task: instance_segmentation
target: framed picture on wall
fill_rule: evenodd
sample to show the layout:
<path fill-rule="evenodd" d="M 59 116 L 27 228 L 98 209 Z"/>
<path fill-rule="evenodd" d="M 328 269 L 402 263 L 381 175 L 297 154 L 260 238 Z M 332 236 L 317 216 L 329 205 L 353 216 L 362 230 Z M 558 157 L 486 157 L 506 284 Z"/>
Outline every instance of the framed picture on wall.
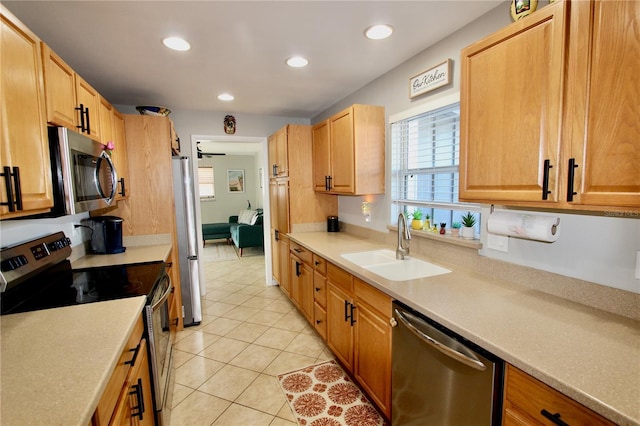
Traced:
<path fill-rule="evenodd" d="M 244 193 L 245 189 L 244 170 L 227 170 L 228 192 L 231 193 Z"/>

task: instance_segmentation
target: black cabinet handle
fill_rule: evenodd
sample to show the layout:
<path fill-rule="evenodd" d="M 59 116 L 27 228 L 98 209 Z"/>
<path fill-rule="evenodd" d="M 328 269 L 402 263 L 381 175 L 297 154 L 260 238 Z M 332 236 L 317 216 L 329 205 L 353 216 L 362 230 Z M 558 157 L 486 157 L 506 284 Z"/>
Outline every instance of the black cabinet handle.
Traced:
<path fill-rule="evenodd" d="M 132 417 L 139 417 L 140 420 L 143 420 L 143 415 L 145 411 L 144 402 L 143 392 L 142 379 L 138 378 L 137 384 L 132 385 L 133 390 L 128 393 L 131 395 L 135 395 L 137 400 L 137 405 L 132 408 Z"/>
<path fill-rule="evenodd" d="M 298 254 L 303 252 L 303 250 L 299 248 L 295 248 L 293 249 L 297 254 L 298 252 Z"/>
<path fill-rule="evenodd" d="M 275 178 L 277 175 L 277 168 L 278 168 L 277 164 L 273 164 L 272 167 L 272 174 Z"/>
<path fill-rule="evenodd" d="M 7 205 L 9 212 L 12 212 L 23 209 L 21 187 L 20 180 L 19 167 L 12 167 L 4 166 L 3 171 L 0 175 L 4 177 L 5 181 L 5 187 L 8 201 L 0 203 L 0 205 Z"/>
<path fill-rule="evenodd" d="M 315 261 L 314 263 L 316 266 L 320 265 L 320 262 L 319 261 Z"/>
<path fill-rule="evenodd" d="M 544 162 L 543 176 L 542 195 L 542 200 L 547 200 L 548 198 L 548 194 L 550 194 L 549 187 L 549 172 L 552 167 L 553 169 L 553 167 L 550 163 L 550 159 L 546 159 Z"/>
<path fill-rule="evenodd" d="M 316 320 L 316 324 L 319 324 L 323 321 L 320 320 Z"/>
<path fill-rule="evenodd" d="M 318 292 L 322 289 L 318 287 L 315 287 L 315 291 Z"/>
<path fill-rule="evenodd" d="M 325 176 L 325 190 L 328 191 L 330 190 L 329 180 L 329 176 Z"/>
<path fill-rule="evenodd" d="M 296 276 L 300 276 L 301 275 L 300 268 L 301 264 L 300 263 L 296 261 L 295 264 L 296 262 Z"/>
<path fill-rule="evenodd" d="M 348 321 L 348 309 L 349 303 L 346 299 L 344 302 L 344 320 L 345 322 Z"/>
<path fill-rule="evenodd" d="M 83 104 L 80 104 L 80 106 L 74 109 L 80 111 L 80 125 L 75 126 L 80 129 L 83 134 L 86 130 L 85 125 L 85 115 L 84 113 L 85 109 Z"/>
<path fill-rule="evenodd" d="M 328 176 L 328 186 L 327 190 L 331 191 L 332 189 L 332 176 Z"/>
<path fill-rule="evenodd" d="M 357 307 L 353 304 L 350 304 L 350 325 L 353 326 L 356 322 L 354 315 L 354 311 L 356 308 Z"/>
<path fill-rule="evenodd" d="M 125 180 L 124 178 L 120 178 L 119 181 L 121 186 L 121 190 L 120 195 L 125 196 L 126 191 L 125 188 Z"/>
<path fill-rule="evenodd" d="M 89 108 L 87 107 L 85 108 L 86 120 L 86 130 L 87 134 L 91 134 L 90 121 Z"/>
<path fill-rule="evenodd" d="M 579 167 L 575 162 L 575 158 L 570 158 L 568 161 L 568 177 L 567 182 L 568 180 L 567 191 L 567 201 L 572 203 L 574 195 L 577 195 L 577 192 L 574 191 L 574 186 L 575 168 Z"/>
<path fill-rule="evenodd" d="M 548 411 L 546 409 L 542 409 L 541 411 L 541 415 L 542 415 L 553 423 L 559 426 L 569 426 L 569 424 L 564 422 L 560 419 L 561 415 L 560 413 L 552 414 Z"/>
<path fill-rule="evenodd" d="M 123 364 L 130 365 L 134 365 L 139 352 L 140 346 L 140 344 L 139 344 L 134 348 L 130 349 L 129 352 L 134 352 L 134 354 L 131 360 L 123 362 L 125 363 Z"/>
<path fill-rule="evenodd" d="M 275 241 L 279 241 L 279 232 L 280 231 L 276 230 L 274 232 L 274 237 Z"/>
<path fill-rule="evenodd" d="M 350 320 L 350 324 L 352 327 L 355 323 L 354 315 L 355 305 L 345 300 L 345 322 Z"/>

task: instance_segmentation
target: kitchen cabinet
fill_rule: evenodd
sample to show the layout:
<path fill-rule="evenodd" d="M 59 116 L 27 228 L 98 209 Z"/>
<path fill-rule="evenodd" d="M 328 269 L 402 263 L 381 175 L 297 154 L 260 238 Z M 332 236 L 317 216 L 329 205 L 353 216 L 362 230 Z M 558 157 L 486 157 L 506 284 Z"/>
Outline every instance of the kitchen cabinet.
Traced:
<path fill-rule="evenodd" d="M 47 104 L 47 121 L 51 124 L 68 128 L 81 133 L 99 142 L 103 142 L 102 128 L 100 120 L 101 97 L 95 89 L 79 75 L 60 57 L 44 43 L 42 43 L 42 54 L 44 70 L 44 82 Z"/>
<path fill-rule="evenodd" d="M 113 141 L 115 145 L 115 149 L 113 150 L 112 159 L 116 168 L 118 179 L 118 188 L 116 196 L 116 200 L 121 200 L 128 197 L 129 168 L 127 155 L 124 117 L 117 109 L 113 108 L 112 113 L 113 137 Z"/>
<path fill-rule="evenodd" d="M 505 379 L 503 426 L 513 426 L 562 424 L 579 425 L 615 425 L 596 413 L 511 365 L 507 364 Z"/>
<path fill-rule="evenodd" d="M 565 1 L 551 4 L 462 50 L 460 169 L 460 200 L 511 205 L 569 209 L 607 210 L 640 207 L 640 152 L 635 145 L 640 138 L 640 129 L 636 124 L 640 109 L 637 99 L 640 94 L 640 84 L 634 71 L 640 67 L 640 36 L 636 24 L 640 16 L 640 9 L 636 3 L 596 1 L 572 2 Z M 535 76 L 535 81 L 529 82 L 529 76 Z"/>
<path fill-rule="evenodd" d="M 354 327 L 355 321 L 354 314 L 355 306 L 353 303 L 353 279 L 350 274 L 330 263 L 327 264 L 327 299 L 326 306 L 327 344 L 334 354 L 341 362 L 345 366 L 349 372 L 353 372 L 354 366 L 353 346 L 354 342 Z"/>
<path fill-rule="evenodd" d="M 286 235 L 282 234 L 278 237 L 277 246 L 278 268 L 280 272 L 280 276 L 278 281 L 285 294 L 290 297 L 290 291 L 291 287 L 290 285 L 289 270 L 288 266 L 289 262 L 289 253 L 290 243 L 289 239 Z"/>
<path fill-rule="evenodd" d="M 46 124 L 46 110 L 42 71 L 41 40 L 3 6 L 0 6 L 0 30 L 2 59 L 0 66 L 2 112 L 0 120 L 2 131 L 0 142 L 0 164 L 3 181 L 0 187 L 0 218 L 5 219 L 46 212 L 53 206 L 53 194 L 48 139 Z"/>
<path fill-rule="evenodd" d="M 359 279 L 354 277 L 354 290 L 356 310 L 355 343 L 355 376 L 359 383 L 387 417 L 391 418 L 391 384 L 392 328 L 390 322 L 392 315 L 392 299 L 383 293 Z"/>
<path fill-rule="evenodd" d="M 98 426 L 115 424 L 120 425 L 154 425 L 153 399 L 147 350 L 147 342 L 144 336 L 144 326 L 142 316 L 140 316 L 136 323 L 100 400 L 92 418 L 92 426 Z"/>
<path fill-rule="evenodd" d="M 313 126 L 312 130 L 313 148 L 313 185 L 316 192 L 347 195 L 380 194 L 385 193 L 385 115 L 383 107 L 356 104 Z"/>
<path fill-rule="evenodd" d="M 327 316 L 326 312 L 327 300 L 327 286 L 326 271 L 327 261 L 323 258 L 314 253 L 313 256 L 313 267 L 314 271 L 313 282 L 314 317 L 313 322 L 314 327 L 320 336 L 325 340 L 327 339 L 327 327 L 326 320 Z"/>
<path fill-rule="evenodd" d="M 281 165 L 275 169 L 282 171 L 286 169 L 286 175 L 282 173 L 276 176 L 270 176 L 269 187 L 272 246 L 272 257 L 273 279 L 282 285 L 281 280 L 289 279 L 289 256 L 288 251 L 274 249 L 279 245 L 278 240 L 293 230 L 296 225 L 324 222 L 329 215 L 337 215 L 338 209 L 337 199 L 328 195 L 314 192 L 312 184 L 312 171 L 309 165 L 312 147 L 310 126 L 288 124 L 269 137 L 268 143 L 270 164 Z M 277 157 L 286 158 L 286 166 L 283 160 Z M 281 253 L 287 253 L 284 258 Z"/>
<path fill-rule="evenodd" d="M 313 294 L 313 282 L 314 272 L 311 266 L 312 253 L 296 243 L 290 241 L 290 266 L 289 277 L 290 297 L 311 324 L 313 320 L 314 299 Z"/>
<path fill-rule="evenodd" d="M 270 171 L 270 177 L 288 177 L 288 132 L 291 126 L 285 126 L 272 135 L 268 139 L 268 152 Z M 292 131 L 295 128 L 291 127 Z"/>
<path fill-rule="evenodd" d="M 172 140 L 171 120 L 167 117 L 125 114 L 125 139 L 136 143 L 126 143 L 126 157 L 136 159 L 136 167 L 129 168 L 129 182 L 128 187 L 129 197 L 118 202 L 116 206 L 107 210 L 107 214 L 123 217 L 123 236 L 169 234 L 174 248 L 178 248 L 175 212 L 171 152 Z M 171 264 L 170 276 L 175 289 L 174 295 L 178 307 L 182 306 L 180 282 L 180 272 L 176 249 L 172 250 L 167 262 Z M 183 319 L 181 314 L 176 330 L 183 330 Z"/>

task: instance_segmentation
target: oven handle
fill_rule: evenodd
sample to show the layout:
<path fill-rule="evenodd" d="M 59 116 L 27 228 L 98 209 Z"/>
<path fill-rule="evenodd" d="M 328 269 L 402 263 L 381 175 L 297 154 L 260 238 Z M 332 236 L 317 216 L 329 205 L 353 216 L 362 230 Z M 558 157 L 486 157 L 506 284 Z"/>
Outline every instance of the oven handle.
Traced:
<path fill-rule="evenodd" d="M 169 276 L 165 274 L 165 278 L 169 281 L 169 284 L 166 290 L 159 300 L 154 304 L 151 306 L 152 311 L 155 311 L 166 301 L 173 290 L 173 287 Z"/>

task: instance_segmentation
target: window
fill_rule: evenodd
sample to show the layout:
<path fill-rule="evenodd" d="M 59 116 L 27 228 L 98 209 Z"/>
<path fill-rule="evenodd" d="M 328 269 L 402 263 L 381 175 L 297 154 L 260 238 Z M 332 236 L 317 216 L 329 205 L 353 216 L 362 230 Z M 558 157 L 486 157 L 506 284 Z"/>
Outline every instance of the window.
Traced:
<path fill-rule="evenodd" d="M 214 168 L 211 166 L 204 167 L 198 167 L 198 179 L 200 199 L 215 200 L 214 172 Z"/>
<path fill-rule="evenodd" d="M 480 209 L 479 205 L 458 202 L 459 162 L 459 143 L 460 113 L 459 102 L 421 112 L 406 118 L 392 119 L 391 128 L 392 156 L 392 191 L 391 222 L 395 224 L 399 212 L 410 214 L 417 210 L 421 210 L 425 219 L 429 215 L 431 227 L 446 222 L 448 230 L 453 222 L 461 222 L 461 216 L 468 211 L 475 211 L 478 220 Z M 479 219 L 476 225 L 476 233 L 479 233 Z"/>

